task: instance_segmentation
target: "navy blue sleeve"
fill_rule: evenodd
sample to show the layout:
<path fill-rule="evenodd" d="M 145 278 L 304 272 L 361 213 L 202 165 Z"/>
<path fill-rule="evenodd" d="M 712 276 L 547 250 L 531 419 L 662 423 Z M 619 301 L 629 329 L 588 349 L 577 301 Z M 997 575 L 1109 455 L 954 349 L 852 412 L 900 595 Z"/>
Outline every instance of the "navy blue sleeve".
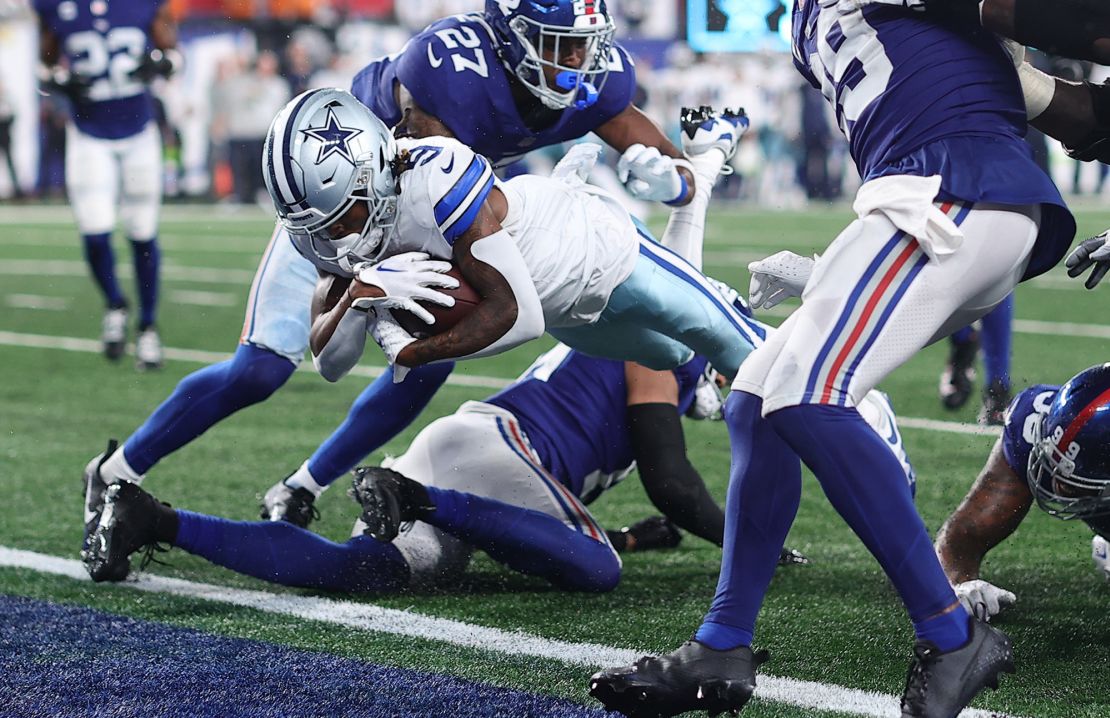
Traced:
<path fill-rule="evenodd" d="M 589 111 L 600 116 L 599 125 L 618 115 L 630 105 L 635 95 L 636 87 L 636 77 L 634 64 L 632 58 L 624 48 L 618 45 L 613 45 L 610 66 L 610 70 L 598 98 L 597 102 Z"/>
<path fill-rule="evenodd" d="M 683 365 L 673 370 L 678 384 L 678 402 L 677 407 L 679 415 L 684 415 L 691 405 L 694 399 L 694 395 L 699 381 L 707 366 L 707 360 L 697 355 L 695 358 Z"/>
<path fill-rule="evenodd" d="M 358 73 L 352 81 L 351 92 L 354 96 L 388 126 L 392 127 L 401 121 L 401 114 L 395 100 L 394 91 L 394 81 L 396 77 L 396 65 L 388 56 L 370 63 Z"/>

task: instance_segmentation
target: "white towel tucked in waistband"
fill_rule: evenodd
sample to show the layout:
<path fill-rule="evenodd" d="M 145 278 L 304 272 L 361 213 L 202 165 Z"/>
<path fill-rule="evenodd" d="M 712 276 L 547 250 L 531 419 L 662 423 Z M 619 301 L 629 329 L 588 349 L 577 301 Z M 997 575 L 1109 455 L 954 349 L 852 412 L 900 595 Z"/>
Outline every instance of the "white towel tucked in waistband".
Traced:
<path fill-rule="evenodd" d="M 956 251 L 965 237 L 960 229 L 934 202 L 941 185 L 941 176 L 924 177 L 905 175 L 891 175 L 868 181 L 860 187 L 852 208 L 861 219 L 872 212 L 880 212 L 900 230 L 914 237 L 932 261 Z"/>

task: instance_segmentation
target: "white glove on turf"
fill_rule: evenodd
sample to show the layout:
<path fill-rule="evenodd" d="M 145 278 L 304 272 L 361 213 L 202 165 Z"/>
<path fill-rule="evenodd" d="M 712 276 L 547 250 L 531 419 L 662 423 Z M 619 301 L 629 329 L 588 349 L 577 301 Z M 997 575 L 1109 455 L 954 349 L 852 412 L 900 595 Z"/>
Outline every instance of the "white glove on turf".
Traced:
<path fill-rule="evenodd" d="M 636 199 L 668 202 L 672 202 L 679 199 L 684 191 L 684 182 L 677 170 L 674 158 L 661 154 L 657 148 L 635 143 L 627 149 L 618 161 L 617 170 L 618 178 Z"/>
<path fill-rule="evenodd" d="M 361 310 L 403 309 L 411 312 L 427 324 L 434 324 L 434 317 L 416 301 L 424 301 L 446 307 L 453 307 L 455 299 L 431 287 L 453 289 L 459 286 L 458 280 L 446 274 L 452 266 L 449 262 L 429 259 L 429 255 L 422 252 L 408 252 L 389 257 L 376 264 L 361 263 L 355 267 L 355 278 L 361 283 L 376 286 L 384 292 L 386 296 L 375 298 L 363 297 L 352 300 L 352 307 Z"/>
<path fill-rule="evenodd" d="M 792 252 L 784 250 L 761 260 L 749 264 L 748 269 L 751 274 L 749 289 L 749 304 L 754 309 L 762 308 L 769 309 L 788 298 L 801 296 L 813 271 L 816 258 L 803 257 Z"/>
<path fill-rule="evenodd" d="M 960 602 L 968 612 L 986 621 L 1000 612 L 1003 608 L 1013 605 L 1016 601 L 1016 596 L 1011 592 L 980 579 L 976 579 L 955 585 L 954 590 Z"/>
<path fill-rule="evenodd" d="M 1108 581 L 1110 581 L 1110 542 L 1100 536 L 1095 535 L 1092 540 L 1092 557 L 1099 573 L 1102 576 Z"/>

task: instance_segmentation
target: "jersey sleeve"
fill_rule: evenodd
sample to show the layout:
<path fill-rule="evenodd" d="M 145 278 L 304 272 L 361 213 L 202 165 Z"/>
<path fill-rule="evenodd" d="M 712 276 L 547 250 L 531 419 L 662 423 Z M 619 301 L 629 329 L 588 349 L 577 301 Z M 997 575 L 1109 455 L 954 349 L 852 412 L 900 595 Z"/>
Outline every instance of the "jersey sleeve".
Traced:
<path fill-rule="evenodd" d="M 351 92 L 354 96 L 388 126 L 392 127 L 401 121 L 401 114 L 395 100 L 394 89 L 394 82 L 396 78 L 396 64 L 393 57 L 384 57 L 370 63 L 358 73 L 352 81 Z"/>
<path fill-rule="evenodd" d="M 420 226 L 433 232 L 451 248 L 459 237 L 472 226 L 482 205 L 494 185 L 494 176 L 489 161 L 455 140 L 440 137 L 408 141 L 398 146 L 408 152 L 406 169 L 402 177 L 402 211 L 411 212 Z"/>
<path fill-rule="evenodd" d="M 1046 414 L 1059 388 L 1058 386 L 1036 385 L 1023 391 L 1015 397 L 1006 411 L 1001 439 L 1004 459 L 1013 471 L 1024 480 L 1027 475 L 1028 458 L 1032 447 L 1032 435 L 1035 416 Z"/>
<path fill-rule="evenodd" d="M 610 61 L 610 69 L 600 93 L 594 110 L 603 118 L 602 123 L 624 111 L 632 102 L 636 91 L 636 78 L 634 62 L 628 52 L 619 45 L 614 45 L 611 50 Z"/>

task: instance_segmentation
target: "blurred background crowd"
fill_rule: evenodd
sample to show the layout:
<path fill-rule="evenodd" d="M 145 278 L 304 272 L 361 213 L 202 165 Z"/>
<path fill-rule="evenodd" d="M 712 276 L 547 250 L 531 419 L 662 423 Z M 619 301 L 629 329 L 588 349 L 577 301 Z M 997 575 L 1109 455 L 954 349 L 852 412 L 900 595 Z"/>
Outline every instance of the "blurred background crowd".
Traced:
<path fill-rule="evenodd" d="M 482 9 L 478 0 L 170 0 L 179 25 L 179 48 L 185 59 L 184 71 L 155 86 L 164 150 L 164 183 L 166 200 L 213 200 L 231 203 L 254 203 L 265 199 L 259 167 L 263 139 L 273 116 L 291 96 L 316 85 L 348 87 L 352 77 L 372 58 L 399 50 L 411 35 L 442 16 Z M 778 36 L 768 30 L 764 18 L 776 0 L 609 0 L 620 40 L 637 61 L 638 104 L 670 134 L 677 136 L 679 107 L 704 104 L 745 107 L 754 126 L 733 161 L 736 172 L 714 195 L 726 201 L 750 200 L 771 208 L 789 208 L 851 196 L 858 181 L 827 104 L 793 69 L 782 26 Z M 0 0 L 0 198 L 61 198 L 64 194 L 66 97 L 40 92 L 33 68 L 38 65 L 37 24 L 28 0 Z M 1056 145 L 1038 136 L 1030 139 L 1064 192 L 1098 194 L 1104 190 L 1107 166 L 1082 166 L 1066 158 Z M 1110 75 L 1106 68 L 1039 59 L 1053 71 L 1071 78 L 1101 80 Z M 528 170 L 543 172 L 560 151 L 528 156 Z"/>

